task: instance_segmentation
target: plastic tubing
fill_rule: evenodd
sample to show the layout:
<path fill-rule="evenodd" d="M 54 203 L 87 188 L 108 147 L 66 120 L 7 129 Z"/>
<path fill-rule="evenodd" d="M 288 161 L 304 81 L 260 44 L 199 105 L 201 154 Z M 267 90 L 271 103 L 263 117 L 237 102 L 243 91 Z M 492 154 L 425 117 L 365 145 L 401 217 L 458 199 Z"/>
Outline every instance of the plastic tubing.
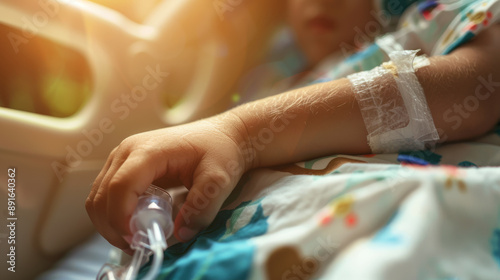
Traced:
<path fill-rule="evenodd" d="M 161 188 L 152 185 L 147 189 L 146 194 L 140 197 L 135 211 L 131 218 L 130 225 L 131 230 L 134 235 L 146 233 L 149 243 L 147 247 L 152 251 L 153 255 L 152 265 L 150 269 L 143 279 L 154 279 L 158 275 L 163 259 L 163 252 L 167 247 L 166 238 L 172 234 L 174 225 L 172 219 L 172 200 L 169 194 Z M 142 264 L 139 262 L 134 262 L 131 267 L 135 270 Z M 140 244 L 139 249 L 145 245 Z"/>
<path fill-rule="evenodd" d="M 154 279 L 158 276 L 163 260 L 163 253 L 167 246 L 166 240 L 173 232 L 174 224 L 172 218 L 172 198 L 166 191 L 158 187 L 151 185 L 143 195 L 139 197 L 138 203 L 130 221 L 130 228 L 133 235 L 133 239 L 131 243 L 131 247 L 135 252 L 129 264 L 123 267 L 108 263 L 104 265 L 97 277 L 98 280 L 135 280 L 141 267 L 147 260 L 152 253 L 153 258 L 151 267 L 143 279 L 149 280 Z"/>

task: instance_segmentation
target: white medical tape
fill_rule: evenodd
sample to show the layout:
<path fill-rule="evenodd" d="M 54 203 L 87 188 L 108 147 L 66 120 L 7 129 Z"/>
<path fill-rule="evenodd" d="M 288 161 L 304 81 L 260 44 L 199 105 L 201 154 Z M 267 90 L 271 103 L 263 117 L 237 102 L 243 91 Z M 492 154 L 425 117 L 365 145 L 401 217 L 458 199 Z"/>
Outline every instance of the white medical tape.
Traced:
<path fill-rule="evenodd" d="M 391 53 L 398 51 L 404 51 L 404 47 L 397 41 L 394 34 L 387 34 L 383 36 L 376 39 L 376 44 L 386 53 L 388 57 L 392 59 L 390 56 Z M 414 60 L 413 61 L 413 65 L 415 70 L 423 67 L 426 66 L 430 65 L 430 62 L 426 55 L 421 55 L 419 56 L 415 56 Z"/>
<path fill-rule="evenodd" d="M 373 153 L 393 153 L 403 151 L 420 150 L 432 147 L 440 139 L 436 129 L 422 88 L 414 70 L 429 64 L 428 58 L 415 60 L 418 51 L 400 50 L 389 53 L 391 61 L 369 71 L 362 72 L 347 76 L 351 83 L 363 117 L 368 133 L 368 141 Z"/>

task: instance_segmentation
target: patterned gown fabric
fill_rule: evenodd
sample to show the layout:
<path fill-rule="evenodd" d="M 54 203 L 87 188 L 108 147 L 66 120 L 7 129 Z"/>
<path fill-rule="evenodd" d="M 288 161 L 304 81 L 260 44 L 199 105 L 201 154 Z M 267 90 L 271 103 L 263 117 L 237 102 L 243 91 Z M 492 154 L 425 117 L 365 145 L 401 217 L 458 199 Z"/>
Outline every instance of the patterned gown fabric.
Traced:
<path fill-rule="evenodd" d="M 255 170 L 244 175 L 213 223 L 190 242 L 171 246 L 167 250 L 159 279 L 294 279 L 443 279 L 500 279 L 500 167 L 500 150 L 500 126 L 489 134 L 475 141 L 443 145 L 435 150 L 395 154 L 350 156 L 334 155 L 296 164 Z M 390 17 L 399 17 L 399 24 L 391 34 L 406 49 L 420 49 L 430 56 L 449 53 L 498 21 L 500 16 L 500 0 L 476 1 L 420 1 L 408 7 L 401 16 L 394 12 Z M 388 58 L 377 44 L 354 46 L 358 51 L 344 59 L 342 53 L 321 65 L 303 84 L 335 79 L 380 65 Z M 420 160 L 428 165 L 415 165 L 401 164 L 400 159 L 408 157 Z M 379 0 L 382 12 L 387 3 Z M 143 276 L 149 268 L 148 263 L 141 272 Z M 400 1 L 407 4 L 414 1 Z"/>

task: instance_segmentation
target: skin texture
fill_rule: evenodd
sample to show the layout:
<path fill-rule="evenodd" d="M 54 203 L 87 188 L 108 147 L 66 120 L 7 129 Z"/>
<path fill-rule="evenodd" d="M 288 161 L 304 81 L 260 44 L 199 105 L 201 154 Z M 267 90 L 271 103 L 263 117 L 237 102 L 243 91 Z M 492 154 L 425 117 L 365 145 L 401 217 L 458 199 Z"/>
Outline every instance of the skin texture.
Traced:
<path fill-rule="evenodd" d="M 217 212 L 244 172 L 254 168 L 294 162 L 336 153 L 351 154 L 371 153 L 366 138 L 367 132 L 349 80 L 341 79 L 295 90 L 243 105 L 219 115 L 189 124 L 156 130 L 131 136 L 114 149 L 94 183 L 86 202 L 86 209 L 97 230 L 113 245 L 127 251 L 129 247 L 126 237 L 131 235 L 128 223 L 138 198 L 151 182 L 161 182 L 162 188 L 182 184 L 189 190 L 186 201 L 175 220 L 175 236 L 182 241 L 187 241 L 212 222 Z M 500 47 L 500 27 L 496 25 L 483 32 L 472 41 L 448 55 L 430 58 L 432 65 L 418 70 L 417 75 L 424 90 L 436 126 L 439 130 L 443 141 L 455 141 L 473 138 L 488 132 L 500 118 L 500 85 L 494 88 L 487 100 L 480 101 L 477 109 L 462 118 L 459 128 L 442 114 L 449 109 L 474 95 L 479 84 L 478 77 L 491 77 L 491 81 L 500 81 L 500 55 L 497 51 Z"/>

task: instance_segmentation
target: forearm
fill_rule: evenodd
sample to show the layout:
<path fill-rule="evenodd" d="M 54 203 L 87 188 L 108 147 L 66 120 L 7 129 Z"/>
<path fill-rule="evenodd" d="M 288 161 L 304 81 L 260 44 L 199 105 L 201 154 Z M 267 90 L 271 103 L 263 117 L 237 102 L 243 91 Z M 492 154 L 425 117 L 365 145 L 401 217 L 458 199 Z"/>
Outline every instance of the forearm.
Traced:
<path fill-rule="evenodd" d="M 495 29 L 492 27 L 474 41 L 464 46 L 447 56 L 435 57 L 431 58 L 431 65 L 419 70 L 417 74 L 424 90 L 426 98 L 432 113 L 435 125 L 440 135 L 441 142 L 463 140 L 477 137 L 492 129 L 499 120 L 500 116 L 500 70 L 499 66 L 500 56 L 494 46 L 500 45 L 500 36 L 493 36 Z M 491 39 L 497 42 L 489 42 Z"/>
<path fill-rule="evenodd" d="M 274 165 L 302 160 L 328 154 L 343 153 L 361 154 L 371 152 L 366 140 L 367 134 L 359 108 L 347 78 L 335 81 L 309 86 L 243 105 L 232 110 L 230 112 L 238 116 L 246 129 L 246 141 L 244 145 L 240 144 L 246 161 L 251 161 L 253 167 Z"/>
<path fill-rule="evenodd" d="M 367 140 L 367 131 L 350 82 L 346 78 L 295 90 L 241 106 L 230 111 L 237 115 L 246 129 L 246 138 L 251 140 L 243 147 L 244 158 L 252 163 L 252 167 L 266 166 L 299 161 L 324 155 L 340 153 L 351 154 L 371 153 Z M 441 137 L 441 142 L 467 139 L 479 136 L 489 130 L 499 120 L 500 108 L 499 87 L 495 89 L 495 84 L 480 87 L 484 80 L 500 81 L 500 74 L 493 63 L 497 58 L 489 54 L 485 55 L 484 43 L 479 39 L 447 56 L 431 58 L 431 65 L 420 69 L 416 74 L 423 88 L 436 127 Z M 385 91 L 379 94 L 393 94 Z M 476 97 L 479 91 L 480 98 Z"/>

